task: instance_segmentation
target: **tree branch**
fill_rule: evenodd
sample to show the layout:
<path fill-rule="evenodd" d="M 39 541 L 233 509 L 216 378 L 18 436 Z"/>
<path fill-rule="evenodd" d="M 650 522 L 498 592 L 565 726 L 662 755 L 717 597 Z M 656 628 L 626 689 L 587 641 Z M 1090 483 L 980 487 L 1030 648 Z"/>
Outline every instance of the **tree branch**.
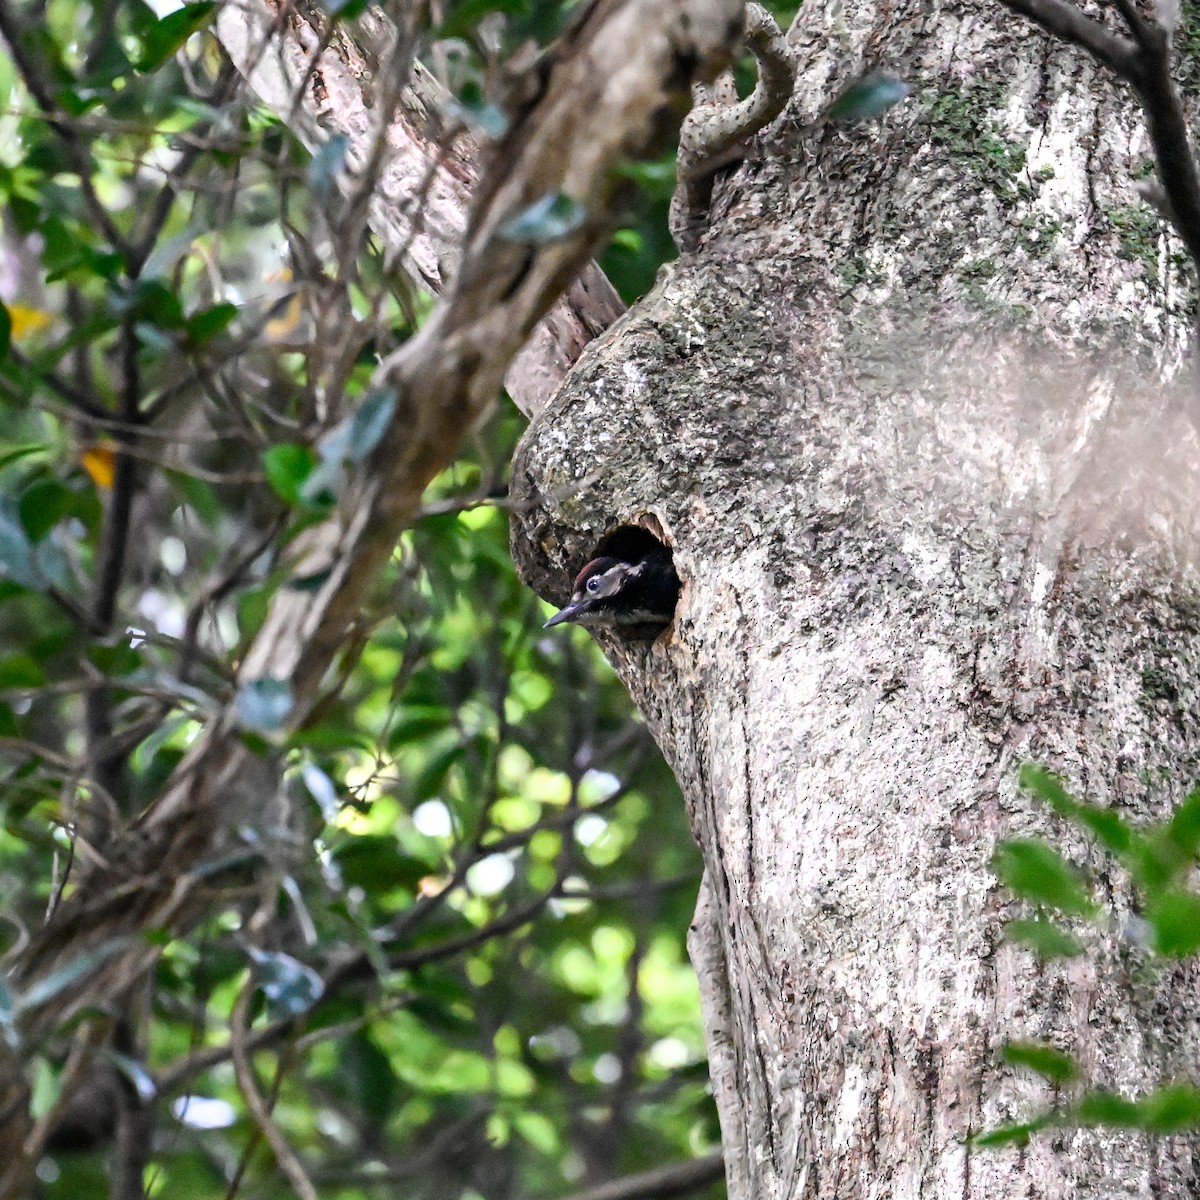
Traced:
<path fill-rule="evenodd" d="M 617 1179 L 572 1195 L 564 1200 L 669 1200 L 694 1193 L 723 1178 L 724 1164 L 722 1155 L 717 1152 L 700 1158 Z"/>
<path fill-rule="evenodd" d="M 354 23 L 361 36 L 352 41 L 343 24 L 331 34 L 311 34 L 321 51 L 313 58 L 299 39 L 281 34 L 275 12 L 259 0 L 219 8 L 215 28 L 227 52 L 266 106 L 288 123 L 303 143 L 314 152 L 335 132 L 348 138 L 347 161 L 357 174 L 374 156 L 379 118 L 372 87 L 378 56 L 364 46 L 385 44 L 391 33 L 370 10 Z M 411 279 L 442 295 L 460 255 L 470 197 L 484 153 L 464 131 L 447 147 L 445 133 L 452 100 L 431 73 L 416 63 L 384 133 L 389 150 L 370 205 L 369 222 L 390 257 L 397 258 Z M 507 371 L 505 386 L 522 412 L 531 417 L 548 400 L 586 345 L 621 315 L 625 306 L 599 267 L 588 262 L 566 294 L 535 327 Z M 343 172 L 337 184 L 352 197 L 356 186 L 351 172 Z M 292 13 L 292 23 L 303 23 L 303 15 Z"/>
<path fill-rule="evenodd" d="M 257 985 L 252 976 L 244 986 L 235 1004 L 231 1023 L 230 1042 L 235 1076 L 240 1091 L 258 1131 L 270 1147 L 278 1166 L 300 1200 L 319 1200 L 317 1193 L 297 1155 L 272 1117 L 268 1103 L 258 1088 L 247 1051 L 248 1021 L 249 1004 Z"/>
<path fill-rule="evenodd" d="M 795 66 L 788 44 L 773 16 L 758 3 L 747 4 L 746 46 L 756 59 L 758 75 L 754 91 L 743 100 L 728 104 L 717 98 L 696 105 L 685 120 L 681 130 L 677 169 L 678 183 L 671 207 L 671 232 L 681 251 L 695 249 L 706 225 L 716 173 L 737 163 L 745 155 L 746 141 L 780 115 L 791 97 L 795 81 Z"/>
<path fill-rule="evenodd" d="M 1085 49 L 1095 58 L 1125 80 L 1136 70 L 1137 46 L 1128 39 L 1111 32 L 1101 23 L 1085 15 L 1067 0 L 999 0 L 1005 7 L 1029 19 L 1057 37 Z"/>
<path fill-rule="evenodd" d="M 1196 267 L 1200 270 L 1200 179 L 1179 94 L 1170 73 L 1170 33 L 1158 23 L 1144 19 L 1130 0 L 1115 0 L 1133 40 L 1113 33 L 1065 0 L 999 0 L 1007 8 L 1026 17 L 1059 38 L 1084 49 L 1134 89 L 1144 113 L 1166 202 L 1165 206 Z"/>
<path fill-rule="evenodd" d="M 462 435 L 493 400 L 508 363 L 556 298 L 607 237 L 620 207 L 622 180 L 614 168 L 630 159 L 656 154 L 672 131 L 665 115 L 684 111 L 691 81 L 679 69 L 685 63 L 710 78 L 727 64 L 741 19 L 742 0 L 596 0 L 565 42 L 549 51 L 529 80 L 528 98 L 481 175 L 459 273 L 440 307 L 414 338 L 381 364 L 375 385 L 393 390 L 397 400 L 391 427 L 360 470 L 335 515 L 296 541 L 303 554 L 299 574 L 329 573 L 315 593 L 282 588 L 241 666 L 240 680 L 287 679 L 293 693 L 290 727 L 301 726 L 379 568 L 388 560 L 401 530 L 418 514 L 424 485 L 453 458 Z M 278 769 L 246 746 L 234 705 L 208 725 L 174 773 L 164 792 L 106 858 L 80 875 L 74 891 L 18 960 L 10 982 L 18 995 L 68 962 L 80 973 L 77 983 L 22 1011 L 21 1036 L 35 1040 L 86 1007 L 115 1004 L 161 953 L 157 946 L 131 935 L 151 926 L 165 931 L 187 929 L 205 912 L 205 883 L 223 852 L 222 821 L 231 791 L 239 787 L 261 806 L 274 792 L 262 779 Z M 554 240 L 516 236 L 511 223 L 543 198 L 561 194 L 573 197 L 581 215 L 577 228 Z M 15 1057 L 0 1044 L 0 1083 L 20 1069 Z"/>

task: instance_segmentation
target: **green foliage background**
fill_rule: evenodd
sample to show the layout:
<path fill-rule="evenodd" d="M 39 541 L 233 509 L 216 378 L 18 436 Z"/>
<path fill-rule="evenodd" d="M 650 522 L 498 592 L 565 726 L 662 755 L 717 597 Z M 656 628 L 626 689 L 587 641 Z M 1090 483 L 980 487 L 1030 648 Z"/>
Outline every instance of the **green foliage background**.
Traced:
<path fill-rule="evenodd" d="M 0 984 L 0 1030 L 26 1062 L 34 1116 L 55 1113 L 55 1131 L 37 1174 L 42 1197 L 122 1195 L 113 1132 L 135 1130 L 145 1191 L 173 1196 L 292 1195 L 246 1096 L 255 1094 L 324 1196 L 553 1197 L 600 1180 L 708 1152 L 718 1145 L 693 978 L 683 943 L 700 873 L 677 788 L 617 681 L 581 631 L 541 633 L 547 610 L 518 584 L 507 553 L 503 474 L 522 423 L 504 401 L 428 495 L 427 514 L 401 542 L 313 718 L 286 737 L 287 688 L 237 687 L 235 668 L 278 590 L 319 584 L 297 574 L 288 546 L 337 499 L 389 402 L 367 389 L 376 360 L 411 334 L 429 305 L 394 274 L 342 192 L 344 146 L 311 157 L 243 88 L 209 29 L 215 10 L 207 1 L 161 16 L 138 0 L 95 6 L 64 0 L 18 6 L 2 0 L 0 14 L 14 55 L 0 54 L 0 191 L 4 204 L 0 455 L 0 952 L 15 953 L 72 889 L 73 881 L 158 794 L 208 720 L 232 703 L 262 761 L 286 767 L 278 824 L 244 824 L 237 853 L 210 864 L 212 908 L 200 928 L 166 942 L 153 983 L 110 1020 L 114 1034 L 75 1101 L 57 1112 L 73 1030 L 24 1044 L 19 1017 L 36 998 Z M 550 36 L 569 5 L 460 3 L 421 36 L 466 38 L 455 86 L 465 107 L 483 96 L 488 64 L 474 33 L 488 13 L 508 12 L 507 43 Z M 664 224 L 673 166 L 644 170 L 642 195 L 603 263 L 628 298 L 644 290 L 670 247 Z M 235 1039 L 248 1046 L 249 1088 L 230 1060 Z"/>

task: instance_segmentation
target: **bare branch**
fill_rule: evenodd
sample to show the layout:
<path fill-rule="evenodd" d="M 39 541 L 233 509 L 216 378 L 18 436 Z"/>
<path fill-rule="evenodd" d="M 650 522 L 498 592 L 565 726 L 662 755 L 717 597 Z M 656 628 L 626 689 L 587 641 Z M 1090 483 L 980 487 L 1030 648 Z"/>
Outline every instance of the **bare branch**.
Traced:
<path fill-rule="evenodd" d="M 669 1200 L 694 1193 L 721 1179 L 724 1174 L 723 1156 L 718 1152 L 700 1158 L 617 1179 L 572 1195 L 565 1200 Z"/>
<path fill-rule="evenodd" d="M 1133 42 L 1110 31 L 1101 23 L 1085 15 L 1067 0 L 999 0 L 1010 10 L 1028 18 L 1053 35 L 1082 48 L 1121 77 L 1128 80 L 1136 70 L 1137 48 Z"/>
<path fill-rule="evenodd" d="M 781 114 L 791 97 L 795 80 L 795 65 L 787 43 L 773 16 L 758 3 L 747 4 L 745 44 L 756 59 L 759 73 L 752 95 L 735 103 L 725 103 L 718 99 L 696 105 L 686 118 L 681 131 L 677 170 L 679 182 L 671 205 L 671 231 L 681 251 L 694 249 L 705 227 L 716 173 L 738 162 L 744 156 L 747 140 Z"/>
<path fill-rule="evenodd" d="M 259 1090 L 247 1052 L 248 1018 L 249 1003 L 256 986 L 252 978 L 246 983 L 235 1004 L 231 1022 L 230 1041 L 235 1076 L 241 1093 L 259 1133 L 269 1145 L 279 1167 L 300 1200 L 319 1200 L 317 1193 L 296 1153 L 289 1144 L 271 1115 L 267 1101 Z"/>
<path fill-rule="evenodd" d="M 1200 268 L 1200 180 L 1180 97 L 1171 75 L 1169 30 L 1163 24 L 1143 18 L 1132 0 L 1115 0 L 1133 40 L 1114 34 L 1065 0 L 999 0 L 1007 8 L 1029 18 L 1055 36 L 1083 48 L 1134 88 L 1143 109 L 1166 202 L 1157 206 L 1160 211 L 1168 211 L 1195 264 Z"/>
<path fill-rule="evenodd" d="M 290 125 L 308 148 L 315 151 L 334 131 L 348 138 L 347 160 L 356 176 L 365 177 L 379 141 L 389 148 L 369 206 L 369 223 L 390 256 L 398 259 L 411 279 L 441 295 L 460 256 L 471 190 L 477 178 L 481 151 L 464 132 L 445 145 L 450 98 L 435 78 L 417 62 L 406 86 L 401 89 L 384 138 L 378 138 L 376 99 L 371 82 L 377 75 L 377 55 L 362 48 L 366 44 L 383 45 L 394 35 L 370 10 L 357 21 L 363 36 L 354 43 L 341 25 L 330 34 L 309 33 L 321 50 L 315 57 L 295 38 L 281 35 L 275 12 L 259 0 L 242 0 L 219 9 L 215 28 L 232 60 L 247 77 L 262 101 Z M 538 324 L 508 370 L 504 384 L 521 410 L 530 417 L 548 400 L 585 346 L 624 312 L 624 304 L 598 266 L 588 262 L 567 293 Z M 348 174 L 338 184 L 354 199 L 356 180 Z M 320 89 L 310 85 L 319 76 Z"/>

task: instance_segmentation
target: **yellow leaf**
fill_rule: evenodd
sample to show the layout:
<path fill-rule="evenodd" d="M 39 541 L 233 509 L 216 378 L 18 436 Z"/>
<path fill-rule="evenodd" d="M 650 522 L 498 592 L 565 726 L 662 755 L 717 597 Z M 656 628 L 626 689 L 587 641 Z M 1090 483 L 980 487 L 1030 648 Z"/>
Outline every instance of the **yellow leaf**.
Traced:
<path fill-rule="evenodd" d="M 84 450 L 80 457 L 81 464 L 97 486 L 107 489 L 112 487 L 115 475 L 116 452 L 112 446 L 107 444 L 96 444 Z"/>
<path fill-rule="evenodd" d="M 39 333 L 51 325 L 54 319 L 53 315 L 38 309 L 16 304 L 8 305 L 11 322 L 11 338 L 18 340 Z"/>
<path fill-rule="evenodd" d="M 306 344 L 309 339 L 307 335 L 308 322 L 302 289 L 297 289 L 274 306 L 272 318 L 265 323 L 264 336 L 269 343 L 286 347 Z"/>

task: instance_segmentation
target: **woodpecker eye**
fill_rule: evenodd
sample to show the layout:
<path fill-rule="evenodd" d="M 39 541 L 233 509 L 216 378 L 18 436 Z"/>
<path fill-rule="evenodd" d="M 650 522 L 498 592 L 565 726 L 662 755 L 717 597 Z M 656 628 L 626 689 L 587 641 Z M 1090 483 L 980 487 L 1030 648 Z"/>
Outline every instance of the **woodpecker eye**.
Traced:
<path fill-rule="evenodd" d="M 601 580 L 599 576 L 595 576 L 587 581 L 586 588 L 589 593 L 593 593 L 597 592 L 600 586 Z"/>

